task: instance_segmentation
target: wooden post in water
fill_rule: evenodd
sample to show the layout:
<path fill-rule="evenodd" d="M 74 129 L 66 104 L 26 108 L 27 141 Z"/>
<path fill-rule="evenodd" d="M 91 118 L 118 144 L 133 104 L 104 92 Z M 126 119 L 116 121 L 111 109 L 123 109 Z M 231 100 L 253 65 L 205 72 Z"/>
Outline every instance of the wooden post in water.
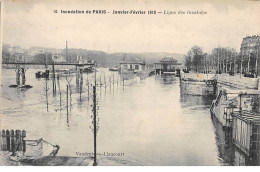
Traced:
<path fill-rule="evenodd" d="M 124 77 L 123 79 L 123 91 L 124 89 Z"/>
<path fill-rule="evenodd" d="M 71 85 L 69 85 L 69 89 L 70 95 L 69 93 L 70 97 L 70 112 L 71 110 L 72 104 L 72 100 L 71 96 L 72 94 L 72 90 Z"/>
<path fill-rule="evenodd" d="M 68 96 L 69 86 L 67 85 L 66 100 L 66 104 L 67 110 L 67 116 L 68 114 Z"/>
<path fill-rule="evenodd" d="M 21 68 L 20 71 L 22 78 L 22 85 L 25 85 L 26 77 L 25 76 L 25 72 L 26 72 L 25 68 Z"/>
<path fill-rule="evenodd" d="M 45 92 L 46 96 L 45 94 L 46 98 L 46 103 L 47 113 L 48 111 L 48 92 L 49 88 L 48 87 L 48 82 L 46 77 L 45 82 Z"/>
<path fill-rule="evenodd" d="M 106 94 L 106 90 L 107 84 L 106 86 L 106 81 L 105 72 L 104 75 L 104 82 L 105 92 Z"/>
<path fill-rule="evenodd" d="M 113 74 L 113 90 L 114 88 L 114 82 L 115 84 L 114 77 L 114 71 Z"/>
<path fill-rule="evenodd" d="M 96 158 L 96 131 L 97 133 L 96 124 L 96 87 L 94 84 L 93 89 L 93 118 L 94 132 L 93 130 L 94 134 L 94 164 L 92 165 L 96 166 L 97 165 Z"/>
<path fill-rule="evenodd" d="M 53 76 L 53 95 L 56 95 L 56 82 L 55 69 L 54 64 L 52 64 Z"/>
<path fill-rule="evenodd" d="M 88 82 L 88 102 L 89 100 L 89 94 L 90 96 L 89 92 L 89 87 L 90 89 L 89 84 Z"/>
<path fill-rule="evenodd" d="M 76 83 L 78 89 L 79 83 L 79 70 L 77 65 L 76 68 Z"/>
<path fill-rule="evenodd" d="M 111 75 L 109 78 L 109 83 L 110 85 L 109 86 L 111 91 Z"/>
<path fill-rule="evenodd" d="M 19 85 L 20 85 L 20 65 L 18 65 L 20 64 L 16 65 L 16 84 Z"/>
<path fill-rule="evenodd" d="M 61 98 L 61 92 L 59 78 L 59 74 L 57 77 L 58 87 L 59 91 L 60 103 L 60 111 L 61 109 L 61 105 L 62 101 Z"/>
<path fill-rule="evenodd" d="M 100 88 L 100 94 L 101 92 L 101 88 L 102 84 L 101 79 L 101 73 L 100 75 L 100 86 L 99 84 Z"/>
<path fill-rule="evenodd" d="M 88 72 L 87 74 L 87 78 L 86 82 L 88 93 L 88 102 L 89 100 L 89 85 Z"/>
<path fill-rule="evenodd" d="M 80 71 L 80 91 L 79 89 L 80 93 L 80 101 L 81 103 L 82 95 L 81 97 L 82 92 L 83 82 L 83 73 L 84 72 Z"/>

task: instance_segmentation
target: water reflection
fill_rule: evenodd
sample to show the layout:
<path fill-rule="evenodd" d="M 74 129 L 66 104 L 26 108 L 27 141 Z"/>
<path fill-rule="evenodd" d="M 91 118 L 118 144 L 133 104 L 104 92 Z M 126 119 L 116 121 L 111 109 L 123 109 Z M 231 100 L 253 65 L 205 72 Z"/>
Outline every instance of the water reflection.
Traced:
<path fill-rule="evenodd" d="M 183 94 L 181 91 L 181 97 L 180 101 L 181 101 L 183 106 L 195 106 L 202 105 L 204 107 L 208 108 L 208 106 L 210 106 L 212 102 L 213 99 L 214 101 L 214 96 L 199 96 L 193 95 Z"/>
<path fill-rule="evenodd" d="M 214 98 L 214 96 L 197 96 L 185 94 L 180 90 L 181 94 L 180 95 L 181 99 L 180 100 L 182 104 L 182 108 L 187 109 L 194 113 L 199 110 L 204 109 L 208 111 L 209 116 L 211 116 L 213 127 L 214 125 L 214 130 L 215 134 L 216 144 L 218 152 L 218 159 L 221 165 L 235 165 L 239 166 L 250 165 L 259 165 L 259 160 L 256 159 L 251 157 L 251 158 L 246 155 L 236 147 L 235 146 L 232 142 L 232 130 L 230 129 L 224 129 L 222 125 L 217 119 L 215 116 L 211 115 L 210 114 L 209 110 L 211 103 Z"/>
<path fill-rule="evenodd" d="M 156 75 L 155 78 L 160 84 L 165 85 L 170 85 L 176 83 L 179 78 L 176 78 L 175 75 L 161 75 L 163 76 L 159 75 Z"/>
<path fill-rule="evenodd" d="M 98 134 L 98 153 L 107 152 L 124 153 L 124 157 L 112 157 L 114 161 L 128 162 L 128 164 L 157 165 L 233 165 L 237 156 L 233 153 L 233 149 L 226 145 L 224 136 L 218 125 L 210 119 L 209 107 L 213 98 L 206 96 L 194 96 L 182 94 L 179 84 L 179 79 L 174 76 L 153 76 L 143 80 L 133 79 L 123 81 L 120 75 L 114 74 L 105 69 L 98 69 L 97 75 L 98 81 L 97 91 L 100 122 L 100 130 Z M 59 156 L 76 156 L 75 152 L 93 152 L 93 133 L 88 127 L 92 125 L 91 114 L 92 116 L 91 108 L 93 92 L 92 88 L 93 84 L 94 74 L 83 74 L 82 88 L 77 84 L 75 75 L 68 76 L 72 85 L 71 108 L 67 114 L 66 99 L 66 87 L 68 83 L 64 77 L 59 78 L 60 91 L 54 96 L 50 94 L 50 111 L 46 113 L 46 107 L 44 103 L 40 101 L 42 90 L 41 84 L 42 80 L 36 79 L 34 74 L 36 70 L 29 69 L 27 72 L 27 82 L 34 87 L 24 92 L 17 89 L 13 89 L 8 87 L 15 79 L 10 71 L 3 70 L 2 75 L 3 85 L 1 91 L 1 102 L 4 102 L 4 106 L 1 105 L 1 127 L 10 129 L 14 128 L 25 129 L 31 139 L 43 138 L 61 146 Z M 50 79 L 49 83 L 54 83 Z M 229 154 L 224 152 L 232 152 Z"/>
<path fill-rule="evenodd" d="M 253 157 L 249 157 L 235 146 L 232 142 L 232 130 L 230 129 L 224 129 L 222 125 L 215 116 L 212 115 L 212 122 L 215 128 L 216 140 L 216 141 L 218 148 L 219 155 L 218 155 L 223 164 L 227 165 L 244 166 L 259 165 L 259 160 Z"/>

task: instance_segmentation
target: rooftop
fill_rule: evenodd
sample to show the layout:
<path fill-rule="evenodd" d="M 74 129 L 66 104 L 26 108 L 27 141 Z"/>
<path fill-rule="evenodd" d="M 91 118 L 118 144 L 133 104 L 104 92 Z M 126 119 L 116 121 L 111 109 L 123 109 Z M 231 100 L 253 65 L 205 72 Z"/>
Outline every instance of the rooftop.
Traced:
<path fill-rule="evenodd" d="M 159 61 L 162 63 L 177 63 L 177 60 L 172 57 L 166 57 L 161 60 Z"/>
<path fill-rule="evenodd" d="M 138 57 L 125 57 L 121 60 L 120 64 L 145 64 L 145 61 Z"/>

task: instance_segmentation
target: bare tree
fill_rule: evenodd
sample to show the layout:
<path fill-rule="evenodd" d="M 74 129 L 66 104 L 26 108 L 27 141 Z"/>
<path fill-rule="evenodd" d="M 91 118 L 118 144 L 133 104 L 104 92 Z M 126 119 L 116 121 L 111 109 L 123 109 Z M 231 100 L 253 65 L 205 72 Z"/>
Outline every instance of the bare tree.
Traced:
<path fill-rule="evenodd" d="M 89 102 L 90 92 L 90 80 L 87 72 L 87 77 L 86 82 L 88 93 L 88 100 Z"/>
<path fill-rule="evenodd" d="M 67 76 L 66 75 L 66 80 L 69 87 L 70 103 L 70 110 L 71 112 L 72 102 L 72 87 L 71 83 L 72 79 L 70 76 L 69 80 Z"/>
<path fill-rule="evenodd" d="M 203 54 L 204 54 L 202 50 L 203 49 L 197 46 L 193 46 L 189 51 L 185 57 L 185 66 L 189 69 L 187 70 L 191 70 L 192 67 L 196 69 L 196 72 L 198 72 L 198 70 L 201 66 L 201 63 L 203 59 Z"/>
<path fill-rule="evenodd" d="M 106 92 L 107 83 L 106 80 L 105 72 L 104 75 L 104 86 Z"/>
<path fill-rule="evenodd" d="M 59 76 L 58 74 L 57 79 L 58 87 L 59 95 L 60 109 L 61 111 L 62 107 L 62 95 L 60 87 Z"/>
<path fill-rule="evenodd" d="M 44 100 L 45 98 L 44 102 L 46 103 L 46 109 L 48 113 L 49 110 L 49 95 L 52 93 L 49 92 L 50 88 L 48 84 L 48 79 L 46 78 L 43 82 L 43 88 L 44 92 L 43 90 Z"/>

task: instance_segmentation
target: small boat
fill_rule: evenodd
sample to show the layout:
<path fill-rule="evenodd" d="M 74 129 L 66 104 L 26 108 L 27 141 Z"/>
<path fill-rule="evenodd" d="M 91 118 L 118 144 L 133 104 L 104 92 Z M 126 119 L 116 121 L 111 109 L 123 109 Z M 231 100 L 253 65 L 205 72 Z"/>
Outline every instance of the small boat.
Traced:
<path fill-rule="evenodd" d="M 25 140 L 26 146 L 26 150 L 24 154 L 24 156 L 28 159 L 36 158 L 44 156 L 55 156 L 58 152 L 60 147 L 58 145 L 54 145 L 48 142 L 41 138 L 42 139 L 34 140 Z"/>
<path fill-rule="evenodd" d="M 120 69 L 116 68 L 109 68 L 109 71 L 118 71 Z"/>
<path fill-rule="evenodd" d="M 55 72 L 65 74 L 70 74 L 71 72 L 71 70 L 69 69 L 56 69 Z"/>
<path fill-rule="evenodd" d="M 34 87 L 30 85 L 9 85 L 10 88 L 17 88 L 28 89 Z"/>
<path fill-rule="evenodd" d="M 82 69 L 82 72 L 85 73 L 91 73 L 95 72 L 95 68 L 91 67 L 86 68 Z"/>
<path fill-rule="evenodd" d="M 16 152 L 16 156 L 10 156 L 9 159 L 17 162 L 21 162 L 27 164 L 31 164 L 33 165 L 36 160 L 38 160 L 42 159 L 46 157 L 55 157 L 58 152 L 60 148 L 58 145 L 54 145 L 48 142 L 41 138 L 42 139 L 34 140 L 24 140 L 25 142 L 25 152 L 23 153 L 20 151 Z"/>
<path fill-rule="evenodd" d="M 64 77 L 71 75 L 72 73 L 76 73 L 75 72 L 69 69 L 57 69 L 57 71 L 56 69 L 54 73 L 52 69 L 50 72 L 49 77 L 51 77 L 51 78 L 55 76 Z"/>
<path fill-rule="evenodd" d="M 175 75 L 177 73 L 175 72 L 163 72 L 163 74 L 168 75 Z"/>
<path fill-rule="evenodd" d="M 44 72 L 40 71 L 36 72 L 35 76 L 37 77 L 35 78 L 49 78 L 49 70 L 47 70 Z"/>

